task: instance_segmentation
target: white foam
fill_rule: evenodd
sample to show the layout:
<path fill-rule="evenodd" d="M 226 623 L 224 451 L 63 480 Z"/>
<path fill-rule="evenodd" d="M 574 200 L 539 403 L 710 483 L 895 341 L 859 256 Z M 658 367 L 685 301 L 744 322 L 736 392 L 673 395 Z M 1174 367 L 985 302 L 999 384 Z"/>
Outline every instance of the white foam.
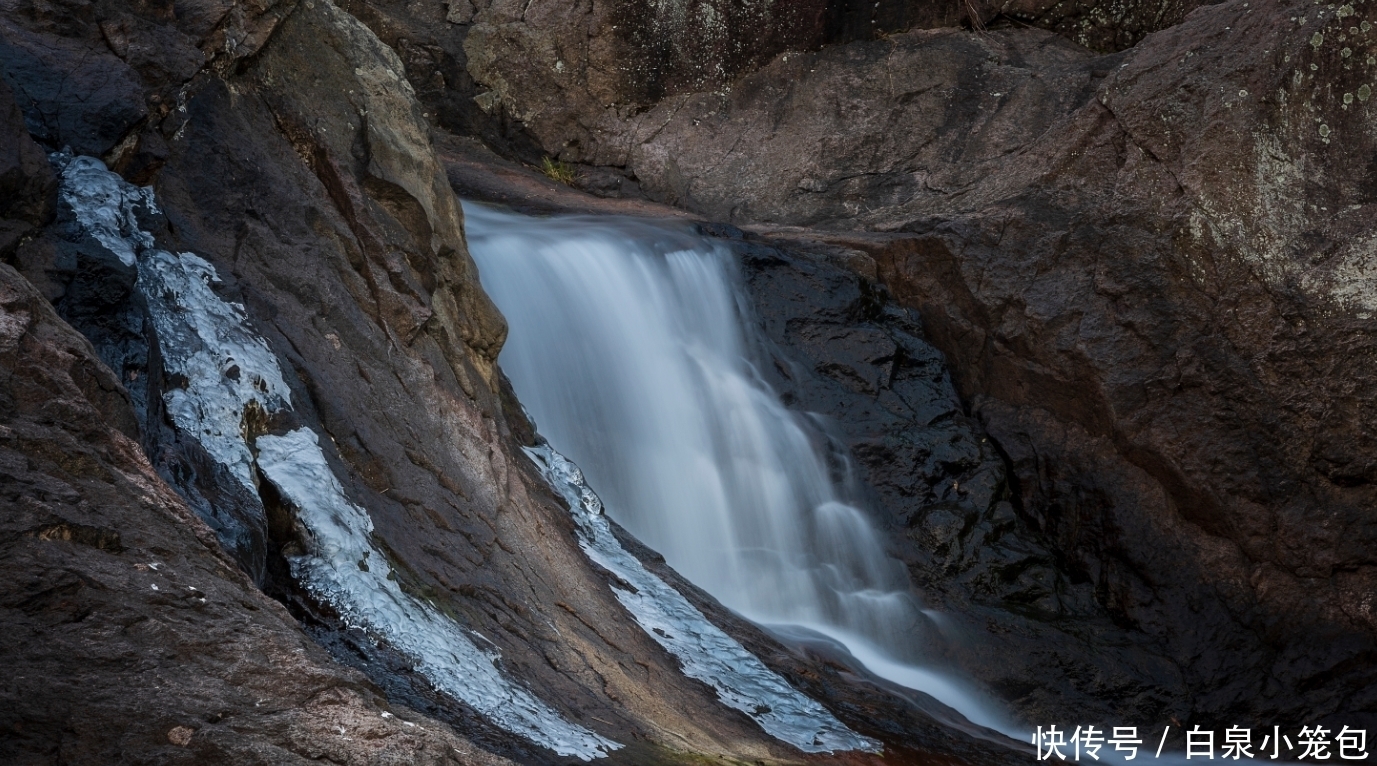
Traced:
<path fill-rule="evenodd" d="M 621 545 L 613 533 L 597 495 L 587 486 L 578 468 L 545 443 L 525 450 L 569 505 L 576 523 L 580 545 L 590 558 L 631 587 L 612 587 L 615 595 L 651 638 L 677 658 L 685 674 L 713 686 L 723 704 L 747 714 L 771 735 L 808 753 L 840 750 L 880 750 L 880 743 L 852 732 L 817 702 L 798 692 L 740 644 L 708 621 L 687 599 L 649 571 Z"/>

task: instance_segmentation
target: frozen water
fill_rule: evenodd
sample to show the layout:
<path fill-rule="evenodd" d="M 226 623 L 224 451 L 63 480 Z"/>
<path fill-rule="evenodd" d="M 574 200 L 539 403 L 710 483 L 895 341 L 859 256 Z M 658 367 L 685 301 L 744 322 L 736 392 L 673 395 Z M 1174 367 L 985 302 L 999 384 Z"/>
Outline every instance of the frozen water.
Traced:
<path fill-rule="evenodd" d="M 337 609 L 349 623 L 388 643 L 416 662 L 416 669 L 441 690 L 465 702 L 498 725 L 562 755 L 592 760 L 622 746 L 571 722 L 500 672 L 496 654 L 480 650 L 458 625 L 429 606 L 403 593 L 388 575 L 387 561 L 368 541 L 373 527 L 367 512 L 348 501 L 326 461 L 313 431 L 302 428 L 281 436 L 259 436 L 257 467 L 298 510 L 298 523 L 310 552 L 292 561 L 293 572 L 306 587 Z M 178 429 L 198 440 L 210 455 L 256 495 L 255 462 L 243 429 L 245 410 L 254 403 L 268 412 L 291 408 L 291 399 L 275 355 L 248 323 L 242 306 L 222 300 L 211 287 L 220 281 L 212 264 L 191 253 L 175 254 L 156 248 L 153 236 L 140 228 L 135 212 L 138 207 L 156 210 L 152 189 L 131 186 L 94 158 L 55 154 L 53 160 L 61 174 L 63 199 L 72 205 L 78 224 L 128 265 L 138 265 L 138 288 L 147 302 L 168 377 L 180 376 L 181 386 L 165 393 L 166 408 Z"/>
<path fill-rule="evenodd" d="M 210 287 L 220 281 L 212 265 L 192 253 L 175 254 L 156 248 L 152 234 L 140 228 L 135 212 L 138 207 L 157 211 L 151 188 L 137 188 L 106 169 L 98 158 L 55 155 L 61 174 L 61 196 L 71 205 L 79 225 L 128 265 L 138 265 L 138 289 L 144 295 L 158 339 L 165 372 L 180 378 L 181 385 L 164 393 L 164 403 L 177 428 L 199 441 L 209 455 L 227 468 L 251 492 L 256 493 L 250 452 L 241 428 L 246 407 L 254 401 L 267 413 L 290 406 L 290 395 L 275 358 L 265 342 L 248 328 L 242 306 L 222 300 Z"/>
<path fill-rule="evenodd" d="M 685 597 L 644 568 L 640 561 L 626 551 L 615 537 L 596 494 L 587 486 L 579 469 L 545 443 L 526 451 L 569 505 L 577 524 L 580 545 L 591 558 L 632 588 L 613 587 L 614 593 L 650 637 L 679 659 L 685 674 L 713 686 L 723 703 L 752 717 L 766 732 L 806 752 L 830 752 L 836 750 L 879 750 L 879 743 L 853 732 L 815 701 L 796 691 L 739 643 L 710 623 Z"/>
<path fill-rule="evenodd" d="M 72 208 L 80 226 L 128 266 L 134 266 L 136 251 L 153 245 L 153 237 L 139 228 L 133 210 L 140 205 L 154 209 L 152 188 L 140 188 L 127 183 L 118 175 L 108 171 L 103 162 L 93 157 L 71 156 L 58 153 L 52 156 L 61 173 L 60 195 Z"/>
<path fill-rule="evenodd" d="M 257 439 L 258 465 L 264 474 L 298 510 L 297 521 L 311 552 L 291 560 L 293 574 L 320 599 L 335 605 L 347 623 L 363 629 L 417 661 L 416 668 L 441 690 L 463 701 L 499 725 L 563 755 L 588 760 L 603 756 L 620 745 L 563 719 L 560 714 L 503 675 L 497 667 L 497 654 L 481 650 L 455 623 L 429 606 L 403 593 L 392 578 L 387 561 L 369 542 L 374 527 L 366 511 L 348 500 L 321 452 L 315 433 L 303 427 L 282 436 L 263 435 Z"/>
<path fill-rule="evenodd" d="M 265 413 L 290 408 L 290 394 L 274 356 L 265 342 L 248 328 L 242 305 L 221 300 L 210 287 L 220 281 L 213 266 L 193 253 L 175 253 L 150 248 L 140 253 L 138 286 L 145 298 L 158 338 L 165 371 L 180 375 L 183 384 L 164 393 L 164 403 L 176 426 L 196 438 L 216 461 L 226 466 L 247 489 L 257 493 L 252 471 L 253 458 L 244 439 L 242 424 L 247 406 L 256 402 Z"/>

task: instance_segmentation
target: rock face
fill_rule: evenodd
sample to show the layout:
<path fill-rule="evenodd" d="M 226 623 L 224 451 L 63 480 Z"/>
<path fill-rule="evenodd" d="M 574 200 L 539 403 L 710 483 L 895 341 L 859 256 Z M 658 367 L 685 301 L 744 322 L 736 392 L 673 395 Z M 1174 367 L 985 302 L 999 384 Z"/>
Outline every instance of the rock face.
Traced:
<path fill-rule="evenodd" d="M 4 82 L 0 80 L 0 136 L 4 143 L 0 145 L 0 201 L 0 257 L 10 258 L 24 236 L 48 221 L 52 214 L 56 182 L 43 151 L 28 135 L 23 123 L 23 118 Z"/>
<path fill-rule="evenodd" d="M 1132 0 L 1110 3 L 1093 0 L 779 0 L 687 0 L 646 4 L 642 2 L 573 3 L 545 0 L 523 3 L 487 0 L 408 2 L 401 0 L 357 0 L 343 4 L 400 53 L 409 78 L 440 126 L 462 135 L 478 135 L 502 154 L 537 163 L 543 154 L 601 166 L 610 162 L 594 150 L 604 142 L 610 127 L 673 97 L 697 93 L 731 93 L 738 79 L 784 54 L 788 57 L 843 43 L 878 41 L 883 48 L 894 34 L 914 29 L 1032 26 L 1048 29 L 1095 50 L 1113 51 L 1128 47 L 1149 34 L 1180 22 L 1201 0 Z"/>
<path fill-rule="evenodd" d="M 341 668 L 302 633 L 284 607 L 259 592 L 205 526 L 155 472 L 134 438 L 138 427 L 127 394 L 84 339 L 58 318 L 46 299 L 9 266 L 0 265 L 0 487 L 7 508 L 0 533 L 4 574 L 0 610 L 5 627 L 0 647 L 11 670 L 0 688 L 0 757 L 8 763 L 106 763 L 118 761 L 182 763 L 304 763 L 324 757 L 340 763 L 500 764 L 508 762 L 478 750 L 438 722 L 401 707 L 391 707 L 361 674 Z"/>
<path fill-rule="evenodd" d="M 312 498 L 292 493 L 279 448 L 268 458 L 258 451 L 308 433 L 344 501 L 366 510 L 374 560 L 343 565 L 380 568 L 396 590 L 481 642 L 500 672 L 570 725 L 608 744 L 612 763 L 673 763 L 714 756 L 797 763 L 805 757 L 725 705 L 636 624 L 613 594 L 611 578 L 580 550 L 567 508 L 519 449 L 534 437 L 494 363 L 506 326 L 479 287 L 463 241 L 462 215 L 431 143 L 430 128 L 396 54 L 355 17 L 325 0 L 262 6 L 21 7 L 5 13 L 6 70 L 29 131 L 49 145 L 100 155 L 130 180 L 153 183 L 148 193 L 111 182 L 75 193 L 70 172 L 105 173 L 94 159 L 62 159 L 64 191 L 54 205 L 52 173 L 11 118 L 20 172 L 5 178 L 26 195 L 16 220 L 46 227 L 23 237 L 7 257 L 29 281 L 7 272 L 27 303 L 13 311 L 19 333 L 40 305 L 52 330 L 76 344 L 75 325 L 95 346 L 81 346 L 83 370 L 111 404 L 101 421 L 82 408 L 51 429 L 59 448 L 26 441 L 13 453 L 18 469 L 55 476 L 76 489 L 58 491 L 67 515 L 16 517 L 12 544 L 47 553 L 16 557 L 5 650 L 17 700 L 48 696 L 53 708 L 6 707 L 28 717 L 5 724 L 29 734 L 16 752 L 32 762 L 134 760 L 186 756 L 202 762 L 287 762 L 300 755 L 354 762 L 437 760 L 563 762 L 558 742 L 517 737 L 473 705 L 433 688 L 415 661 L 296 578 L 303 555 L 322 553 L 302 514 Z M 17 355 L 28 413 L 69 406 L 59 365 L 27 367 L 38 352 L 26 346 Z M 256 378 L 264 395 L 219 410 L 196 403 L 205 377 L 176 366 L 191 352 L 207 351 L 213 387 L 238 391 Z M 182 325 L 164 323 L 168 296 L 150 291 L 149 259 L 184 265 L 197 279 L 181 288 Z M 215 356 L 212 342 L 226 332 L 262 339 L 282 382 L 266 381 L 246 358 Z M 188 398 L 216 438 L 240 442 L 244 459 L 231 463 L 184 419 Z M 93 463 L 117 485 L 72 482 L 89 468 L 59 460 L 99 450 L 120 450 Z M 996 763 L 1005 749 L 962 739 L 957 751 L 971 762 Z M 910 753 L 953 752 L 941 730 L 930 725 Z M 204 306 L 184 300 L 195 291 L 238 326 L 199 326 Z M 75 71 L 83 97 L 70 102 L 46 72 Z M 44 692 L 69 662 L 87 659 L 78 684 Z M 260 700 L 276 717 L 234 728 Z M 421 730 L 387 717 L 383 693 Z M 98 595 L 148 586 L 148 601 Z M 197 596 L 244 610 L 177 612 L 203 608 Z M 9 484 L 20 500 L 32 482 L 22 470 Z M 104 97 L 142 106 L 126 113 L 102 107 Z M 372 682 L 330 660 L 316 645 L 368 674 Z M 66 752 L 60 731 L 86 725 Z M 86 55 L 110 76 L 85 78 Z M 366 744 L 331 741 L 341 726 Z M 173 624 L 167 631 L 128 632 L 143 623 Z M 401 702 L 423 708 L 447 724 L 413 715 Z M 29 579 L 61 582 L 59 597 Z M 277 597 L 290 614 L 252 589 L 254 584 Z M 477 746 L 445 731 L 458 726 Z M 148 723 L 123 723 L 142 711 Z"/>
<path fill-rule="evenodd" d="M 1044 721 L 1088 714 L 1119 723 L 1377 725 L 1376 549 L 1372 326 L 1374 21 L 1368 4 L 1075 2 L 583 4 L 474 2 L 19 2 L 0 12 L 0 63 L 18 112 L 0 91 L 0 257 L 0 334 L 4 533 L 5 757 L 23 762 L 195 761 L 558 762 L 557 754 L 509 733 L 427 682 L 404 653 L 383 645 L 293 578 L 292 564 L 312 545 L 290 493 L 256 461 L 246 489 L 168 411 L 167 400 L 191 384 L 169 370 L 136 271 L 79 221 L 34 141 L 100 158 L 130 181 L 152 185 L 158 203 L 135 205 L 144 250 L 195 253 L 279 364 L 292 408 L 235 412 L 243 444 L 311 432 L 342 495 L 371 517 L 371 541 L 403 592 L 483 639 L 506 674 L 572 724 L 621 745 L 610 761 L 640 764 L 716 757 L 792 763 L 804 758 L 722 704 L 635 624 L 579 546 L 566 508 L 519 449 L 535 438 L 495 363 L 506 325 L 479 288 L 450 183 L 521 196 L 458 138 L 432 138 L 432 127 L 479 139 L 506 156 L 585 163 L 585 184 L 611 196 L 642 194 L 745 229 L 709 228 L 737 242 L 782 389 L 797 407 L 829 417 L 840 466 L 847 454 L 926 598 L 959 618 L 943 653 L 1026 715 Z M 789 680 L 910 761 L 1000 762 L 1005 751 L 932 723 L 941 714 L 812 649 L 784 648 L 681 583 L 697 606 Z"/>
<path fill-rule="evenodd" d="M 920 310 L 928 336 L 950 361 L 957 389 L 1008 459 L 1022 538 L 1050 549 L 1063 573 L 1093 590 L 1093 605 L 1057 598 L 1027 608 L 1050 625 L 1104 618 L 1158 646 L 1166 666 L 1133 670 L 1143 685 L 1169 690 L 1158 709 L 1193 721 L 1352 720 L 1373 713 L 1372 519 L 1369 266 L 1371 243 L 1373 20 L 1369 6 L 1229 3 L 1197 9 L 1186 21 L 1116 55 L 1099 56 L 1038 31 L 921 31 L 779 58 L 721 92 L 679 95 L 635 116 L 600 112 L 577 157 L 627 169 L 651 195 L 789 242 L 821 242 L 873 257 L 877 278 L 903 304 Z M 553 153 L 568 130 L 532 111 L 533 131 Z M 1033 708 L 1038 705 L 1010 678 L 998 685 Z M 1005 609 L 1023 602 L 1006 590 Z"/>
<path fill-rule="evenodd" d="M 775 384 L 791 406 L 824 418 L 835 441 L 840 473 L 856 475 L 871 506 L 887 524 L 895 554 L 905 560 L 924 599 L 951 621 L 945 634 L 932 636 L 928 651 L 965 670 L 1005 699 L 1015 700 L 1019 714 L 1033 720 L 1062 720 L 1073 710 L 1079 718 L 1101 720 L 1157 720 L 1187 714 L 1185 679 L 1151 638 L 1122 629 L 1098 603 L 1094 586 L 1060 564 L 1057 546 L 1021 521 L 1017 478 L 979 419 L 965 412 L 940 353 L 931 345 L 918 312 L 900 306 L 877 280 L 876 264 L 862 252 L 814 245 L 769 246 L 756 240 L 738 243 L 757 313 L 768 335 L 777 345 Z"/>

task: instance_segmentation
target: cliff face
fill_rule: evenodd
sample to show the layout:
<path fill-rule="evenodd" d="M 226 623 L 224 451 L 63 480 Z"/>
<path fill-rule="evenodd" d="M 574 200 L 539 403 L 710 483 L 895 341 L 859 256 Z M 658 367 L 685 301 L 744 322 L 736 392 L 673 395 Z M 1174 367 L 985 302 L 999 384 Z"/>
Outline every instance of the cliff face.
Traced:
<path fill-rule="evenodd" d="M 399 52 L 418 94 L 439 125 L 460 135 L 478 135 L 499 153 L 537 162 L 543 152 L 573 162 L 609 163 L 596 152 L 610 126 L 678 95 L 731 92 L 737 79 L 764 66 L 782 54 L 808 52 L 839 44 L 891 40 L 895 34 L 917 29 L 1034 27 L 1052 30 L 1093 50 L 1109 52 L 1129 47 L 1148 34 L 1172 26 L 1203 3 L 1198 0 L 1096 2 L 1092 0 L 792 0 L 677 0 L 649 3 L 621 0 L 594 3 L 536 0 L 532 2 L 353 0 L 341 4 Z M 603 179 L 616 187 L 626 182 L 616 175 Z"/>
<path fill-rule="evenodd" d="M 787 744 L 770 727 L 772 699 L 732 709 L 635 621 L 613 591 L 625 583 L 583 552 L 569 508 L 521 449 L 534 438 L 494 363 L 506 331 L 502 318 L 482 293 L 463 240 L 462 214 L 431 145 L 430 128 L 399 60 L 367 27 L 326 0 L 274 5 L 24 6 L 6 9 L 4 69 L 31 133 L 50 145 L 101 158 L 54 154 L 56 175 L 9 111 L 13 150 L 5 181 L 25 203 L 5 210 L 21 237 L 6 254 L 11 500 L 27 510 L 9 520 L 4 653 L 18 680 L 7 687 L 6 749 L 16 760 L 102 763 L 110 758 L 285 762 L 318 756 L 351 762 L 500 762 L 499 752 L 526 763 L 609 756 L 614 762 L 675 762 L 688 756 L 795 762 L 845 739 L 868 746 L 819 707 L 790 725 L 818 720 L 821 734 Z M 1001 748 L 963 745 L 975 763 Z"/>
<path fill-rule="evenodd" d="M 1369 6 L 1230 2 L 1196 9 L 1182 23 L 1106 57 L 1037 30 L 919 31 L 779 57 L 724 89 L 672 95 L 643 112 L 594 111 L 585 133 L 537 110 L 517 111 L 549 152 L 620 169 L 653 197 L 750 228 L 764 238 L 825 245 L 874 258 L 874 278 L 921 315 L 929 336 L 950 362 L 958 390 L 1007 458 L 1024 541 L 1048 548 L 1071 583 L 1088 589 L 1093 598 L 966 588 L 984 603 L 1028 604 L 1037 620 L 1076 633 L 1152 637 L 1167 665 L 1132 671 L 1146 685 L 1173 690 L 1152 705 L 1203 721 L 1300 719 L 1372 711 L 1372 517 L 1369 276 L 1371 241 L 1373 21 Z M 491 83 L 519 107 L 545 91 L 506 76 Z M 974 669 L 1034 706 L 1037 690 L 1017 691 L 1019 674 Z M 977 550 L 970 517 L 950 543 Z M 1110 619 L 1118 628 L 1075 627 L 1081 619 Z M 481 83 L 489 70 L 474 56 L 469 67 Z M 974 570 L 957 558 L 947 577 Z"/>
<path fill-rule="evenodd" d="M 335 664 L 279 603 L 260 592 L 185 503 L 156 473 L 136 441 L 138 427 L 128 395 L 88 342 L 58 317 L 46 299 L 9 266 L 0 265 L 0 456 L 6 511 L 0 531 L 4 577 L 0 597 L 5 661 L 12 671 L 0 687 L 0 756 L 8 763 L 212 762 L 295 763 L 327 758 L 340 763 L 508 764 L 476 748 L 439 722 L 387 702 L 362 674 Z"/>
<path fill-rule="evenodd" d="M 963 619 L 968 637 L 939 649 L 1026 714 L 1226 725 L 1301 721 L 1357 725 L 1374 713 L 1374 585 L 1371 250 L 1373 29 L 1368 5 L 1137 3 L 1037 3 L 523 4 L 194 0 L 190 3 L 6 3 L 0 16 L 1 89 L 0 191 L 0 337 L 6 498 L 4 629 L 6 757 L 37 762 L 141 761 L 549 762 L 600 753 L 633 764 L 716 756 L 791 763 L 809 758 L 761 729 L 764 712 L 731 710 L 639 625 L 613 591 L 626 583 L 589 562 L 566 504 L 522 451 L 535 437 L 495 363 L 506 325 L 478 286 L 451 180 L 497 198 L 538 184 L 455 137 L 476 137 L 510 156 L 585 162 L 583 184 L 608 196 L 643 194 L 736 226 L 708 229 L 736 241 L 758 314 L 786 375 L 774 381 L 798 408 L 828 415 L 924 595 Z M 781 647 L 638 551 L 643 562 L 792 685 L 824 701 L 845 724 L 916 761 L 1002 762 L 1007 751 L 933 724 L 932 710 L 806 651 Z M 391 613 L 477 640 L 469 669 L 524 703 L 515 720 L 452 685 L 386 619 Z M 625 208 L 547 190 L 547 207 Z M 106 163 L 61 156 L 57 173 L 30 137 Z M 325 566 L 326 543 L 358 553 L 348 566 Z M 340 598 L 344 581 L 371 586 L 371 599 Z M 167 311 L 196 295 L 202 314 Z"/>

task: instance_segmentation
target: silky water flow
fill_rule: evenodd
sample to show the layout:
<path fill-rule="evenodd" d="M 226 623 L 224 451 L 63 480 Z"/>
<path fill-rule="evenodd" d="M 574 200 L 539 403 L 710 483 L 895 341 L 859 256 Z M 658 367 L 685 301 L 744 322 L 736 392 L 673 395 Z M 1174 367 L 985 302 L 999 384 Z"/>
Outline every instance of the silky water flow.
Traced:
<path fill-rule="evenodd" d="M 485 288 L 507 318 L 511 331 L 499 361 L 545 439 L 579 466 L 615 521 L 663 555 L 672 567 L 736 612 L 779 633 L 818 633 L 843 646 L 878 677 L 931 695 L 978 725 L 1015 733 L 996 708 L 951 677 L 923 665 L 924 638 L 932 628 L 900 562 L 889 556 L 865 512 L 846 499 L 829 469 L 820 436 L 803 416 L 786 408 L 752 363 L 759 343 L 729 247 L 682 227 L 609 217 L 531 217 L 466 203 L 467 237 Z"/>

